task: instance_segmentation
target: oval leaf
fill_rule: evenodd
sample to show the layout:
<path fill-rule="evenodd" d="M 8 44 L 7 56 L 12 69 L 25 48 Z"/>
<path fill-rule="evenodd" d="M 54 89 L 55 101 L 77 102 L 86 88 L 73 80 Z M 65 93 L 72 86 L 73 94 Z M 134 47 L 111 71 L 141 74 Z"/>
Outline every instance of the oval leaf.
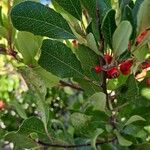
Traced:
<path fill-rule="evenodd" d="M 19 4 L 14 7 L 11 12 L 11 19 L 14 26 L 16 28 L 21 31 L 27 31 L 31 32 L 36 35 L 46 36 L 51 38 L 60 39 L 71 39 L 75 38 L 68 24 L 64 18 L 59 14 L 52 9 L 41 4 L 36 2 L 27 1 Z"/>
<path fill-rule="evenodd" d="M 130 38 L 130 36 L 132 32 L 132 27 L 130 23 L 131 22 L 126 21 L 122 21 L 119 25 L 115 31 L 113 35 L 113 46 L 114 54 L 115 56 L 119 56 L 124 52 L 125 52 L 128 47 L 128 43 Z"/>
<path fill-rule="evenodd" d="M 50 72 L 58 76 L 63 78 L 70 77 L 82 78 L 84 76 L 83 73 L 80 62 L 79 61 L 73 53 L 70 48 L 69 48 L 64 44 L 62 42 L 50 40 L 49 41 L 48 39 L 43 41 L 43 44 L 41 48 L 41 56 L 39 60 L 39 64 L 45 69 Z"/>

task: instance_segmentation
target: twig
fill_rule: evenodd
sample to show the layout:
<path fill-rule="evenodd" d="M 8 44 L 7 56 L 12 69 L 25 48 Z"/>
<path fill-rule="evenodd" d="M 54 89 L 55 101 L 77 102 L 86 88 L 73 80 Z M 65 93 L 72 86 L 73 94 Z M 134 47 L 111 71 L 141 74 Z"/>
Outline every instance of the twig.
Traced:
<path fill-rule="evenodd" d="M 45 147 L 51 147 L 64 148 L 72 148 L 83 147 L 87 147 L 91 146 L 91 143 L 80 144 L 76 145 L 71 145 L 57 144 L 53 144 L 45 143 L 41 141 L 36 142 L 40 145 L 41 145 Z M 113 137 L 115 138 L 105 141 L 99 141 L 95 144 L 97 145 L 101 145 L 106 143 L 110 143 L 116 140 L 116 137 Z"/>
<path fill-rule="evenodd" d="M 80 91 L 84 91 L 79 85 L 68 83 L 64 81 L 60 80 L 59 84 L 60 82 L 60 86 L 65 87 L 67 86 Z"/>
<path fill-rule="evenodd" d="M 104 47 L 105 49 L 104 44 L 104 40 L 103 35 L 101 31 L 100 14 L 99 16 L 100 12 L 98 7 L 98 3 L 97 5 L 97 22 L 99 30 L 100 40 L 99 45 L 100 43 L 99 47 L 99 51 L 104 54 Z M 102 74 L 102 84 L 100 83 L 104 93 L 106 94 L 107 103 L 107 107 L 109 108 L 109 104 L 108 99 L 109 101 L 108 97 L 107 88 L 106 80 L 107 80 L 105 71 L 103 71 Z M 99 60 L 100 62 L 100 66 L 104 66 L 106 64 L 104 58 L 100 56 Z"/>

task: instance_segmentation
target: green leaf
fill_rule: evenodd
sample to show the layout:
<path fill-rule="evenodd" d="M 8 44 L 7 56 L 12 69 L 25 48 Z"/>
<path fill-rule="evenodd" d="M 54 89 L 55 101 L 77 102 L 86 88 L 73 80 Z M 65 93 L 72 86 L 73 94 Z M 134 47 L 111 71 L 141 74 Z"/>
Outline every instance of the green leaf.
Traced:
<path fill-rule="evenodd" d="M 39 3 L 28 1 L 27 1 L 19 4 L 14 7 L 11 12 L 11 19 L 13 24 L 15 28 L 21 31 L 27 31 L 31 32 L 36 35 L 46 36 L 51 38 L 60 39 L 73 39 L 75 38 L 68 24 L 64 18 L 59 14 L 52 9 Z"/>
<path fill-rule="evenodd" d="M 79 0 L 55 0 L 62 8 L 73 16 L 77 18 L 79 20 L 83 19 L 82 18 L 82 11 L 81 7 L 80 2 Z"/>
<path fill-rule="evenodd" d="M 33 64 L 34 62 L 34 58 L 39 50 L 41 46 L 42 42 L 42 38 L 37 36 L 35 36 L 31 33 L 27 32 L 18 32 L 17 35 L 15 42 L 15 43 L 17 46 L 18 51 L 22 54 L 23 58 L 25 64 Z"/>
<path fill-rule="evenodd" d="M 98 49 L 97 43 L 96 43 L 94 35 L 91 33 L 89 33 L 86 37 L 87 42 L 87 46 L 92 50 L 98 55 L 100 55 L 100 51 Z"/>
<path fill-rule="evenodd" d="M 97 17 L 96 13 L 97 13 L 96 5 L 96 1 L 94 0 L 87 0 L 89 1 L 85 0 L 80 0 L 82 4 L 86 9 L 88 13 L 92 20 L 92 29 L 94 36 L 97 40 L 98 42 L 100 35 L 99 37 L 99 32 L 97 24 Z"/>
<path fill-rule="evenodd" d="M 122 16 L 122 20 L 128 20 L 133 26 L 133 19 L 132 12 L 131 8 L 127 5 L 126 5 L 123 12 Z"/>
<path fill-rule="evenodd" d="M 104 132 L 104 130 L 100 128 L 97 128 L 94 132 L 93 134 L 92 132 L 93 136 L 91 140 L 91 147 L 95 150 L 97 150 L 96 145 L 96 143 L 98 136 Z"/>
<path fill-rule="evenodd" d="M 37 144 L 30 138 L 14 132 L 12 132 L 8 133 L 5 137 L 5 140 L 9 141 L 14 143 L 14 150 L 29 149 L 35 148 L 39 148 L 39 145 Z"/>
<path fill-rule="evenodd" d="M 75 52 L 77 56 L 81 63 L 83 69 L 85 73 L 85 75 L 94 80 L 99 81 L 100 77 L 100 76 L 97 75 L 93 69 L 95 65 L 99 64 L 98 54 L 97 56 L 92 50 L 87 47 L 83 45 L 80 45 L 79 43 L 78 47 L 79 48 L 75 50 Z"/>
<path fill-rule="evenodd" d="M 123 102 L 123 103 L 126 102 L 135 102 L 139 96 L 139 88 L 136 80 L 134 76 L 135 75 L 130 75 L 127 80 L 125 84 L 126 85 L 123 85 L 116 90 L 116 94 L 118 95 L 118 103 Z"/>
<path fill-rule="evenodd" d="M 137 18 L 137 32 L 139 33 L 143 31 L 148 28 L 150 28 L 150 12 L 149 14 L 150 6 L 150 1 L 148 0 L 144 0 L 140 7 Z"/>
<path fill-rule="evenodd" d="M 105 16 L 102 22 L 102 25 L 101 26 L 104 37 L 104 38 L 109 45 L 111 49 L 112 47 L 112 37 L 114 32 L 116 28 L 115 15 L 116 14 L 115 10 L 111 9 L 110 9 Z"/>
<path fill-rule="evenodd" d="M 127 50 L 130 37 L 130 36 L 132 32 L 132 28 L 131 24 L 127 21 L 122 21 L 119 25 L 115 31 L 113 35 L 113 46 L 114 54 L 115 56 L 119 56 L 124 52 Z"/>
<path fill-rule="evenodd" d="M 48 40 L 48 39 L 43 41 L 43 44 L 41 48 L 41 56 L 39 60 L 39 64 L 45 69 L 50 72 L 60 77 L 64 78 L 69 77 L 73 77 L 82 78 L 84 77 L 82 68 L 81 67 L 80 63 L 76 57 L 73 53 L 70 48 L 69 48 L 64 44 L 60 42 L 51 40 Z"/>
<path fill-rule="evenodd" d="M 33 71 L 41 77 L 44 82 L 45 86 L 50 88 L 55 86 L 58 85 L 60 79 L 58 79 L 60 78 L 54 75 L 49 72 L 46 71 L 46 70 L 39 66 L 38 66 L 34 68 L 33 67 Z"/>
<path fill-rule="evenodd" d="M 71 15 L 66 11 L 54 0 L 52 0 L 52 4 L 53 4 L 55 10 L 63 16 L 63 17 L 68 23 L 74 35 L 80 44 L 81 43 L 86 43 L 85 37 L 84 39 L 85 34 L 83 30 L 81 28 L 80 22 L 74 17 Z"/>
<path fill-rule="evenodd" d="M 106 111 L 106 95 L 104 93 L 100 92 L 98 93 L 96 93 L 89 98 L 89 103 L 88 101 L 89 105 L 89 106 L 93 106 L 93 110 L 105 111 L 104 112 Z"/>
<path fill-rule="evenodd" d="M 134 8 L 132 10 L 132 16 L 135 16 L 133 18 L 136 25 L 137 25 L 137 15 L 140 7 L 143 1 L 144 0 L 136 0 L 135 3 Z"/>
<path fill-rule="evenodd" d="M 146 59 L 148 53 L 150 53 L 150 47 L 149 49 L 148 45 L 144 44 L 146 45 L 142 45 L 144 46 L 138 48 L 134 53 L 134 55 L 138 61 L 142 61 Z"/>
<path fill-rule="evenodd" d="M 99 9 L 99 13 L 101 21 L 102 21 L 107 12 L 111 9 L 111 1 L 109 0 L 97 0 L 97 6 Z"/>
<path fill-rule="evenodd" d="M 121 146 L 131 146 L 132 144 L 132 142 L 127 140 L 128 139 L 126 139 L 116 130 L 114 131 L 117 137 L 118 141 Z"/>
<path fill-rule="evenodd" d="M 143 117 L 136 115 L 132 116 L 127 120 L 127 122 L 125 123 L 125 127 L 126 126 L 134 122 L 139 121 L 146 121 Z"/>
<path fill-rule="evenodd" d="M 84 94 L 85 92 L 86 96 L 90 97 L 91 96 L 95 93 L 103 90 L 99 87 L 95 85 L 90 81 L 85 80 L 81 79 L 78 78 L 77 80 L 77 78 L 75 79 L 74 80 L 79 83 L 82 88 L 84 89 Z"/>
<path fill-rule="evenodd" d="M 132 27 L 133 31 L 130 39 L 133 39 L 136 35 L 136 26 L 134 25 L 136 25 L 134 21 L 134 18 L 132 13 L 132 9 L 127 5 L 126 5 L 123 12 L 122 17 L 122 21 L 125 20 L 129 21 L 131 24 L 133 28 Z"/>
<path fill-rule="evenodd" d="M 78 130 L 83 130 L 81 129 L 85 128 L 85 125 L 86 127 L 89 123 L 91 119 L 91 117 L 81 113 L 73 113 L 70 118 L 71 118 L 71 122 L 75 129 Z"/>
<path fill-rule="evenodd" d="M 12 105 L 18 113 L 21 118 L 26 119 L 27 119 L 27 116 L 25 111 L 22 106 L 23 105 L 20 105 L 16 100 L 12 100 L 8 103 L 10 103 L 10 105 Z"/>
<path fill-rule="evenodd" d="M 36 133 L 38 136 L 38 138 L 40 141 L 49 142 L 49 139 L 45 131 L 44 125 L 42 121 L 36 117 L 31 117 L 23 121 L 22 125 L 20 126 L 18 131 L 17 132 L 17 133 L 22 135 L 24 136 L 28 136 L 33 133 Z"/>

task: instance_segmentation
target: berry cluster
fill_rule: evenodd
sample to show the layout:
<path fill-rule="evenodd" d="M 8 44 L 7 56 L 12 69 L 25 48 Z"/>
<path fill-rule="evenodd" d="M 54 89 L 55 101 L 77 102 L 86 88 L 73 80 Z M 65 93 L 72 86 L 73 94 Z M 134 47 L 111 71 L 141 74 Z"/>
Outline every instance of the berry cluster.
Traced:
<path fill-rule="evenodd" d="M 119 77 L 120 73 L 120 72 L 124 75 L 129 75 L 131 72 L 131 68 L 133 64 L 133 60 L 127 60 L 121 63 L 119 64 L 121 65 L 116 66 L 106 70 L 105 69 L 104 70 L 102 66 L 98 65 L 94 66 L 96 67 L 94 68 L 96 73 L 100 73 L 101 71 L 105 71 L 106 73 L 107 78 L 110 79 Z M 111 63 L 113 59 L 113 57 L 109 54 L 105 54 L 104 57 L 104 59 L 107 65 L 111 64 Z"/>

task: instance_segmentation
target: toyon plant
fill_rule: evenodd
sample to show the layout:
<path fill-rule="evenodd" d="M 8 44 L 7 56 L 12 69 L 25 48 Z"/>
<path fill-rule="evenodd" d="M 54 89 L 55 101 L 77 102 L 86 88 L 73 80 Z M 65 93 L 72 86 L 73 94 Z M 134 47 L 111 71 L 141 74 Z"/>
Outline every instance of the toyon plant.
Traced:
<path fill-rule="evenodd" d="M 27 114 L 24 110 L 20 108 L 18 102 L 14 105 L 18 114 L 22 119 L 17 130 L 7 130 L 4 135 L 4 141 L 13 142 L 15 150 L 28 149 L 58 149 L 91 150 L 119 150 L 150 149 L 150 50 L 150 0 L 121 0 L 117 1 L 109 0 L 52 0 L 50 4 L 44 5 L 36 1 L 8 1 L 8 19 L 2 16 L 2 27 L 7 33 L 5 38 L 7 42 L 0 50 L 3 50 L 3 55 L 7 55 L 15 61 L 17 71 L 23 78 L 27 85 L 32 97 L 30 101 L 34 101 L 37 114 Z"/>

